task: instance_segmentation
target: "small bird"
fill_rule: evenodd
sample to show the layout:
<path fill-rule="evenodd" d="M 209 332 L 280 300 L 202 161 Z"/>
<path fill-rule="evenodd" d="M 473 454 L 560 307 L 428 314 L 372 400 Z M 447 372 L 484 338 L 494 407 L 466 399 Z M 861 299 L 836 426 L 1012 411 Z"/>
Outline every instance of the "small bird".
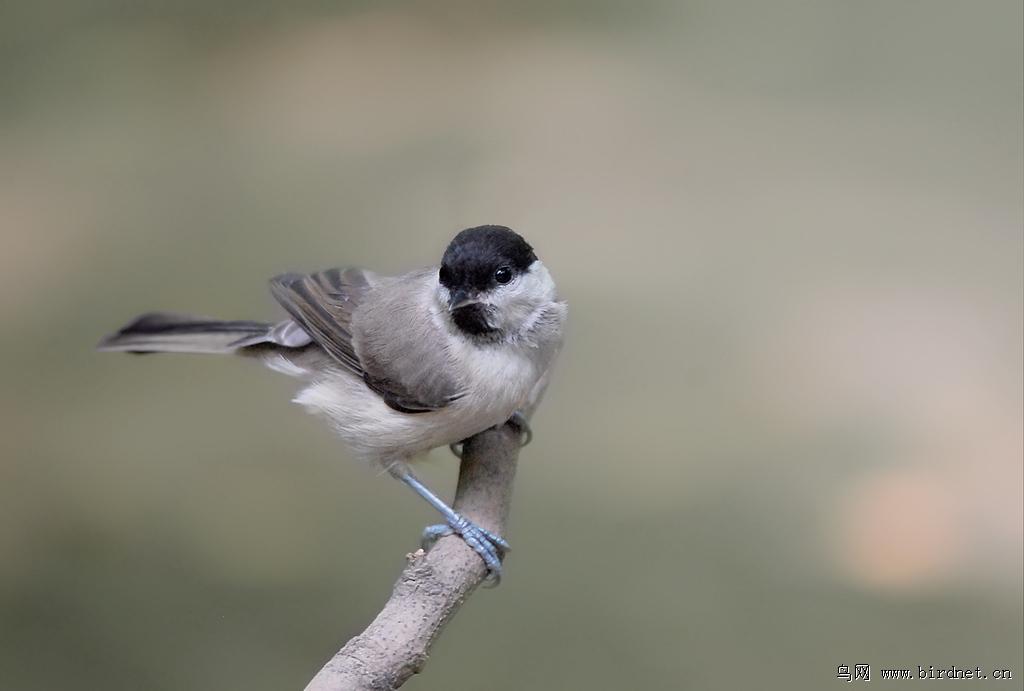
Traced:
<path fill-rule="evenodd" d="M 404 482 L 442 514 L 446 523 L 425 529 L 425 544 L 445 534 L 458 534 L 482 557 L 494 582 L 500 580 L 501 560 L 509 545 L 500 537 L 465 520 L 412 475 L 410 463 L 425 456 L 431 449 L 458 443 L 486 429 L 509 422 L 530 435 L 523 411 L 533 411 L 546 386 L 562 344 L 567 305 L 559 300 L 553 280 L 528 243 L 509 228 L 490 224 L 461 231 L 449 244 L 439 265 L 390 278 L 360 268 L 335 269 L 309 274 L 282 274 L 270 280 L 271 293 L 290 317 L 277 323 L 219 320 L 196 314 L 149 311 L 99 341 L 97 351 L 239 354 L 261 358 L 270 368 L 298 378 L 303 386 L 294 401 L 326 418 L 356 457 Z"/>

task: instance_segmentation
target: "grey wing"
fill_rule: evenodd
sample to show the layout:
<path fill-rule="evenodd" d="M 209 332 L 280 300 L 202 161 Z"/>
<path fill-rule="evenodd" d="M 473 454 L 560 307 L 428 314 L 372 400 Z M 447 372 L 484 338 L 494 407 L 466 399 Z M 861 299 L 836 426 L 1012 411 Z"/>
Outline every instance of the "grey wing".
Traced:
<path fill-rule="evenodd" d="M 370 388 L 379 393 L 391 408 L 406 413 L 428 412 L 444 408 L 463 394 L 443 333 L 429 317 L 431 286 L 436 285 L 436 267 L 382 281 L 380 287 L 358 307 L 355 347 L 364 370 L 364 380 Z"/>
<path fill-rule="evenodd" d="M 359 376 L 363 376 L 365 372 L 354 349 L 351 324 L 353 314 L 359 302 L 372 286 L 373 274 L 367 271 L 351 269 L 336 269 L 310 274 L 285 274 L 272 278 L 270 284 L 272 294 L 302 330 L 336 361 Z"/>
<path fill-rule="evenodd" d="M 422 390 L 418 392 L 400 382 L 393 379 L 366 374 L 363 379 L 371 389 L 380 395 L 388 406 L 399 412 L 414 414 L 435 411 L 446 406 L 458 397 L 457 393 L 445 391 L 436 391 Z"/>
<path fill-rule="evenodd" d="M 405 413 L 430 412 L 444 407 L 457 397 L 453 387 L 424 381 L 418 368 L 389 367 L 373 357 L 367 360 L 358 354 L 354 336 L 358 330 L 352 320 L 379 279 L 372 273 L 361 269 L 334 269 L 314 274 L 286 274 L 271 279 L 271 292 L 300 328 L 336 361 L 357 375 L 393 409 Z M 388 332 L 388 327 L 381 323 L 376 330 L 371 323 L 369 331 L 377 331 L 386 343 L 382 350 L 396 355 L 401 362 L 411 359 L 426 362 L 415 354 L 424 342 L 419 336 L 403 329 L 406 339 Z M 398 308 L 385 323 L 408 325 Z M 389 305 L 377 304 L 376 314 Z M 368 334 L 362 333 L 364 342 Z"/>

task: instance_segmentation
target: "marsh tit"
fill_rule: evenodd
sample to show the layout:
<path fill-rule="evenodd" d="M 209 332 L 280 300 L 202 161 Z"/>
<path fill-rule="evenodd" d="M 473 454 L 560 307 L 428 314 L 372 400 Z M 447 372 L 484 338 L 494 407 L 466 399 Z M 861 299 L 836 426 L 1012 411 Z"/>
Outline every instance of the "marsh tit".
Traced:
<path fill-rule="evenodd" d="M 567 304 L 558 300 L 554 283 L 529 244 L 507 227 L 490 225 L 463 230 L 449 243 L 440 265 L 389 278 L 363 269 L 336 269 L 310 274 L 283 274 L 270 280 L 271 292 L 290 317 L 276 324 L 248 321 L 225 321 L 194 314 L 150 311 L 101 340 L 96 350 L 129 352 L 234 353 L 259 357 L 271 368 L 298 378 L 304 385 L 294 401 L 327 419 L 356 457 L 404 482 L 444 515 L 445 525 L 428 528 L 425 535 L 458 534 L 484 559 L 492 579 L 500 578 L 501 559 L 508 545 L 502 538 L 467 521 L 417 480 L 409 465 L 436 447 L 455 444 L 491 427 L 510 421 L 524 429 L 526 422 L 520 411 L 531 411 L 543 393 L 562 343 Z"/>

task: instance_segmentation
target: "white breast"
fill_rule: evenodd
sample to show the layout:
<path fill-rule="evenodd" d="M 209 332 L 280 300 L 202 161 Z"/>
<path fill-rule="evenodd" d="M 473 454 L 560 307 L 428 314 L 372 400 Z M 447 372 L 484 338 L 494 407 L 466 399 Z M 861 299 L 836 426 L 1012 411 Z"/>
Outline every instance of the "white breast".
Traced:
<path fill-rule="evenodd" d="M 470 345 L 461 355 L 468 368 L 467 380 L 477 382 L 476 386 L 444 408 L 432 412 L 412 414 L 399 412 L 387 406 L 379 395 L 371 391 L 359 377 L 344 369 L 330 365 L 316 373 L 294 367 L 283 368 L 278 360 L 267 362 L 276 369 L 297 375 L 311 382 L 293 399 L 312 413 L 325 417 L 358 459 L 383 468 L 398 460 L 409 460 L 432 449 L 461 441 L 483 430 L 506 421 L 526 400 L 540 374 L 524 349 L 490 347 L 481 349 Z"/>

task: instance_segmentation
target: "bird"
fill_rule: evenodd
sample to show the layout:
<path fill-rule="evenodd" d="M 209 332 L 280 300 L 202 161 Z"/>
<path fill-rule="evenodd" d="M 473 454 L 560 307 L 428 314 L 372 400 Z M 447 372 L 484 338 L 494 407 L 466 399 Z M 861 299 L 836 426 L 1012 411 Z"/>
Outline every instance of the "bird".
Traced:
<path fill-rule="evenodd" d="M 560 300 L 553 279 L 525 238 L 503 225 L 483 225 L 461 231 L 450 241 L 439 264 L 397 276 L 383 276 L 362 268 L 338 268 L 312 273 L 285 273 L 270 279 L 270 292 L 288 317 L 276 322 L 214 319 L 203 315 L 161 311 L 144 313 L 99 341 L 99 352 L 233 354 L 259 358 L 270 368 L 298 379 L 302 385 L 294 401 L 328 421 L 355 458 L 400 480 L 440 512 L 445 523 L 424 530 L 425 548 L 443 534 L 458 534 L 484 560 L 490 581 L 500 582 L 502 560 L 510 545 L 501 537 L 468 521 L 419 481 L 410 467 L 434 448 L 455 445 L 480 432 L 509 422 L 529 439 L 530 433 L 525 413 L 536 406 L 544 392 L 563 344 L 567 305 Z"/>

